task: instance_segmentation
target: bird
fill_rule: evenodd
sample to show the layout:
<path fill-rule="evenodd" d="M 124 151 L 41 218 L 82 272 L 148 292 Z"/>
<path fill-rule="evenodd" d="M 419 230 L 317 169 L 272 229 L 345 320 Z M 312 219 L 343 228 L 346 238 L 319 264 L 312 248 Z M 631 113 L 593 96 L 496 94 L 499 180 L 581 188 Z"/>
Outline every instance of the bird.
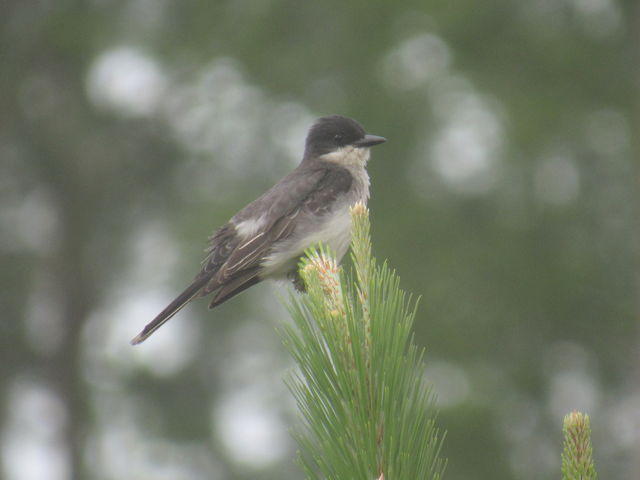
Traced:
<path fill-rule="evenodd" d="M 358 202 L 366 203 L 369 197 L 370 179 L 366 169 L 370 156 L 370 147 L 386 142 L 384 137 L 368 134 L 360 123 L 353 119 L 338 114 L 318 118 L 308 130 L 303 157 L 298 166 L 262 195 L 247 205 L 210 236 L 205 258 L 200 271 L 189 285 L 130 341 L 134 345 L 142 343 L 191 301 L 199 297 L 213 295 L 208 308 L 212 309 L 252 286 L 266 279 L 290 280 L 298 291 L 305 292 L 304 282 L 298 271 L 299 262 L 306 249 L 319 244 L 329 247 L 339 262 L 348 250 L 351 238 L 351 206 Z"/>

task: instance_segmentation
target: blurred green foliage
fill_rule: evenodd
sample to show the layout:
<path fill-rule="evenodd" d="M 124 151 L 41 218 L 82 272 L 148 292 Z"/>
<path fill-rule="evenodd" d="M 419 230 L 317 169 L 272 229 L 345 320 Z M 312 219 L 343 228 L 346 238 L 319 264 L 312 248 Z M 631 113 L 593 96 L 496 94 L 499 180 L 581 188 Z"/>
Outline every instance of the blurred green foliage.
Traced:
<path fill-rule="evenodd" d="M 639 470 L 640 436 L 627 426 L 638 421 L 639 214 L 638 147 L 640 8 L 631 0 L 401 2 L 185 1 L 3 1 L 0 22 L 0 343 L 2 466 L 5 478 L 78 478 L 299 478 L 285 430 L 294 420 L 280 379 L 287 366 L 272 326 L 286 316 L 270 286 L 259 287 L 210 313 L 198 302 L 166 326 L 167 333 L 134 350 L 127 340 L 196 273 L 206 235 L 287 172 L 301 155 L 305 131 L 315 116 L 331 113 L 350 115 L 390 141 L 373 152 L 371 208 L 374 252 L 399 271 L 406 290 L 423 296 L 416 321 L 417 343 L 427 347 L 427 360 L 440 404 L 448 478 L 556 478 L 560 462 L 559 418 L 573 408 L 588 412 L 594 422 L 596 459 L 602 478 L 624 478 Z M 232 443 L 233 416 L 255 411 L 263 432 L 261 455 L 247 436 Z"/>

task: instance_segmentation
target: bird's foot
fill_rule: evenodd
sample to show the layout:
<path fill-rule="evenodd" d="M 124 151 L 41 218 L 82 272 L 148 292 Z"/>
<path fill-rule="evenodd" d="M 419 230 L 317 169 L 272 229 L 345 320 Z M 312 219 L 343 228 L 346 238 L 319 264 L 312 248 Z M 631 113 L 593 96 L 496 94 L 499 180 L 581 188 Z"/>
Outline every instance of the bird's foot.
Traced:
<path fill-rule="evenodd" d="M 298 271 L 297 269 L 296 271 L 288 273 L 288 277 L 297 291 L 301 293 L 306 293 L 306 285 L 303 278 L 301 276 Z"/>

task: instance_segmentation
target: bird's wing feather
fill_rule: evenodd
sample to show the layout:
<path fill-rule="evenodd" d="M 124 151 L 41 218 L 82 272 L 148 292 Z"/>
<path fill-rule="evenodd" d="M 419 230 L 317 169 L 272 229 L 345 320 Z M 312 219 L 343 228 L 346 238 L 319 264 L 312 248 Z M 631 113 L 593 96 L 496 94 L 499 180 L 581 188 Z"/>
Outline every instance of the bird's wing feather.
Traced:
<path fill-rule="evenodd" d="M 321 215 L 328 210 L 337 196 L 347 191 L 351 184 L 351 176 L 346 172 L 336 167 L 320 167 L 310 170 L 293 172 L 272 189 L 240 211 L 231 221 L 219 229 L 211 236 L 207 255 L 201 271 L 190 285 L 146 326 L 140 334 L 132 340 L 133 344 L 141 343 L 195 297 L 216 292 L 210 307 L 216 306 L 260 281 L 259 275 L 260 265 L 274 243 L 289 237 L 295 229 L 296 217 L 302 212 L 310 214 Z M 234 223 L 263 215 L 265 205 L 269 205 L 264 224 L 255 233 L 244 238 L 238 234 Z"/>
<path fill-rule="evenodd" d="M 206 295 L 228 284 L 235 283 L 236 276 L 243 277 L 248 282 L 258 275 L 260 265 L 274 244 L 288 238 L 295 230 L 297 224 L 296 219 L 302 212 L 321 215 L 329 209 L 337 195 L 347 191 L 351 184 L 351 178 L 349 173 L 340 168 L 331 166 L 324 166 L 296 175 L 296 170 L 289 176 L 282 180 L 280 184 L 246 207 L 233 218 L 231 224 L 260 216 L 264 217 L 263 224 L 251 235 L 239 240 L 237 235 L 231 243 L 224 235 L 213 235 L 208 261 L 203 270 L 217 272 L 200 294 Z M 265 215 L 264 209 L 265 204 L 270 206 Z M 252 277 L 244 274 L 248 271 L 252 271 Z M 216 243 L 224 238 L 224 245 Z M 245 288 L 241 282 L 237 288 Z M 226 256 L 224 263 L 219 262 Z"/>
<path fill-rule="evenodd" d="M 257 276 L 258 270 L 258 266 L 253 269 L 245 270 L 240 274 L 236 274 L 233 279 L 223 285 L 216 291 L 215 295 L 209 305 L 210 310 L 233 296 L 258 283 L 261 279 Z"/>

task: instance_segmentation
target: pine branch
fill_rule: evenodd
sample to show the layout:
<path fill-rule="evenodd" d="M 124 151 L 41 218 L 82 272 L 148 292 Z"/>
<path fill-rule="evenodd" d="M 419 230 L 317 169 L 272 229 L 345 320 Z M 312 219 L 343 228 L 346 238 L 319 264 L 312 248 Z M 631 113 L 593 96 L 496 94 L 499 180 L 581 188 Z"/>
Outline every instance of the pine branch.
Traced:
<path fill-rule="evenodd" d="M 298 365 L 299 371 L 288 379 L 288 385 L 295 397 L 303 418 L 303 427 L 295 434 L 301 449 L 299 457 L 308 479 L 440 479 L 446 463 L 439 457 L 442 439 L 434 424 L 435 410 L 432 395 L 424 380 L 422 354 L 412 340 L 411 330 L 415 314 L 415 304 L 399 287 L 399 277 L 384 264 L 380 267 L 371 255 L 368 211 L 361 203 L 352 209 L 354 227 L 352 244 L 353 274 L 345 276 L 329 251 L 322 247 L 308 252 L 300 270 L 308 289 L 307 296 L 291 297 L 288 307 L 294 320 L 294 326 L 284 326 L 282 332 L 283 341 Z"/>
<path fill-rule="evenodd" d="M 564 449 L 562 455 L 562 468 L 563 480 L 596 480 L 597 477 L 592 456 L 591 435 L 590 419 L 588 415 L 575 411 L 565 416 L 563 425 L 564 443 Z"/>

